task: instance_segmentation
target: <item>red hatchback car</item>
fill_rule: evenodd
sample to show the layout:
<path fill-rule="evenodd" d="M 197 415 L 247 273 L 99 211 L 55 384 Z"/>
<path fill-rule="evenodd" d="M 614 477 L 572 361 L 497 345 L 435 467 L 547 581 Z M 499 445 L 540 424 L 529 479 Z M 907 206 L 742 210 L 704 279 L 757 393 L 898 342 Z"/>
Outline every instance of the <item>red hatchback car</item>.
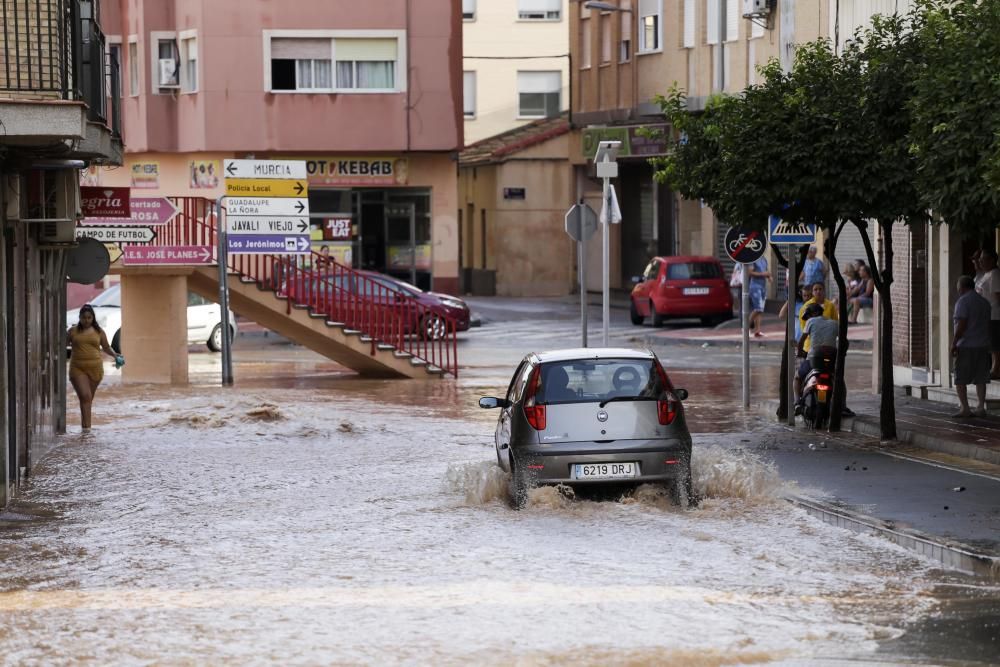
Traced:
<path fill-rule="evenodd" d="M 661 326 L 666 318 L 700 318 L 703 324 L 709 326 L 732 318 L 733 300 L 723 268 L 718 260 L 712 257 L 686 256 L 654 257 L 647 266 L 642 276 L 632 278 L 635 285 L 631 294 L 631 322 L 639 326 L 647 317 L 651 317 L 653 326 Z"/>

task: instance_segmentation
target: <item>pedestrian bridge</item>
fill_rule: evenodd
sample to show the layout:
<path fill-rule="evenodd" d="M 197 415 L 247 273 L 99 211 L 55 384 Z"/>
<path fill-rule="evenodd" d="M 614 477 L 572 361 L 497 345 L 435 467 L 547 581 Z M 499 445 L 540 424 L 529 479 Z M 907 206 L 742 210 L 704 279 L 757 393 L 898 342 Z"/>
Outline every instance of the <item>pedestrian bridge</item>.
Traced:
<path fill-rule="evenodd" d="M 258 254 L 229 255 L 226 266 L 231 310 L 364 376 L 398 378 L 457 377 L 457 321 L 346 266 L 314 253 L 310 255 Z M 181 211 L 172 221 L 158 229 L 152 247 L 200 249 L 175 255 L 199 258 L 188 264 L 138 264 L 118 258 L 111 269 L 122 276 L 122 351 L 129 362 L 123 370 L 123 379 L 132 382 L 187 383 L 186 307 L 188 290 L 218 303 L 220 273 L 216 263 L 217 239 L 213 201 L 201 198 L 171 198 Z"/>

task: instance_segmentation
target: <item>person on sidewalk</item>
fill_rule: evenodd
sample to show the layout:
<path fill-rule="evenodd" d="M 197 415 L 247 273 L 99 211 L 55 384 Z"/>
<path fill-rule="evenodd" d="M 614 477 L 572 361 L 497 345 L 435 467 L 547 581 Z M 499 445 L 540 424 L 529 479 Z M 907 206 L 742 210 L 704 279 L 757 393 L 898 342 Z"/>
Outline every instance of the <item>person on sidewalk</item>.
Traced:
<path fill-rule="evenodd" d="M 848 292 L 849 297 L 848 308 L 849 315 L 848 320 L 849 324 L 857 324 L 859 316 L 863 308 L 871 308 L 873 305 L 874 281 L 869 272 L 867 266 L 863 266 L 858 269 L 859 281 L 854 290 Z"/>
<path fill-rule="evenodd" d="M 989 326 L 991 310 L 990 303 L 975 291 L 975 281 L 971 276 L 963 275 L 958 279 L 957 288 L 959 296 L 956 302 L 954 312 L 954 337 L 951 350 L 954 359 L 954 381 L 961 409 L 951 417 L 961 418 L 986 415 L 986 385 L 990 380 L 990 349 Z M 977 393 L 978 407 L 974 413 L 968 403 L 967 388 L 968 384 L 975 384 Z"/>
<path fill-rule="evenodd" d="M 771 274 L 768 270 L 767 260 L 762 257 L 746 267 L 745 274 L 749 274 L 750 280 L 748 290 L 751 311 L 750 320 L 750 327 L 755 337 L 760 337 L 764 335 L 761 328 L 766 299 L 766 291 L 767 281 L 771 280 Z"/>
<path fill-rule="evenodd" d="M 817 258 L 817 249 L 814 245 L 809 247 L 802 271 L 799 276 L 799 283 L 809 285 L 822 282 L 825 286 L 827 271 L 826 264 L 822 258 Z"/>
<path fill-rule="evenodd" d="M 1000 270 L 997 266 L 997 252 L 991 248 L 985 248 L 980 251 L 978 261 L 980 272 L 975 281 L 977 292 L 991 304 L 990 331 L 990 347 L 992 355 L 991 379 L 1000 379 Z"/>

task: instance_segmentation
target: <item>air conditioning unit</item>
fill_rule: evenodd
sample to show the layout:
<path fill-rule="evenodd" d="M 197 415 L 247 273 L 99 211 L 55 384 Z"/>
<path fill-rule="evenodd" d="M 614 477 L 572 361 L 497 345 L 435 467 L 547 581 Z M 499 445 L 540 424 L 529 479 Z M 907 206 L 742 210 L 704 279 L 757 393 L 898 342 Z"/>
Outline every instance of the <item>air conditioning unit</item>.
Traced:
<path fill-rule="evenodd" d="M 771 0 L 743 0 L 743 18 L 750 18 L 764 17 L 770 14 L 772 4 Z"/>
<path fill-rule="evenodd" d="M 60 245 L 64 244 L 69 245 L 76 243 L 76 220 L 47 220 L 40 224 L 39 236 L 38 241 L 44 245 Z"/>
<path fill-rule="evenodd" d="M 168 58 L 166 59 L 159 59 L 159 82 L 158 86 L 161 88 L 174 88 L 179 87 L 178 72 L 179 72 L 176 59 Z"/>

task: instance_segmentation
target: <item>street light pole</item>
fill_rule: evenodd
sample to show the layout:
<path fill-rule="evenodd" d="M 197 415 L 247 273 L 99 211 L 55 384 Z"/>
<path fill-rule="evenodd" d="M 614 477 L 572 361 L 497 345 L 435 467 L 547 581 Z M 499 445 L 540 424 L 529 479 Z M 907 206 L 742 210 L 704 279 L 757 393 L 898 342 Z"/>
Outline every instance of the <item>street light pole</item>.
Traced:
<path fill-rule="evenodd" d="M 616 158 L 621 146 L 621 141 L 600 141 L 595 158 L 596 176 L 603 180 L 601 217 L 603 246 L 602 254 L 602 343 L 604 347 L 609 347 L 610 299 L 610 225 L 619 221 L 615 219 L 617 213 L 614 203 L 613 192 L 610 180 L 618 176 L 618 165 Z"/>

